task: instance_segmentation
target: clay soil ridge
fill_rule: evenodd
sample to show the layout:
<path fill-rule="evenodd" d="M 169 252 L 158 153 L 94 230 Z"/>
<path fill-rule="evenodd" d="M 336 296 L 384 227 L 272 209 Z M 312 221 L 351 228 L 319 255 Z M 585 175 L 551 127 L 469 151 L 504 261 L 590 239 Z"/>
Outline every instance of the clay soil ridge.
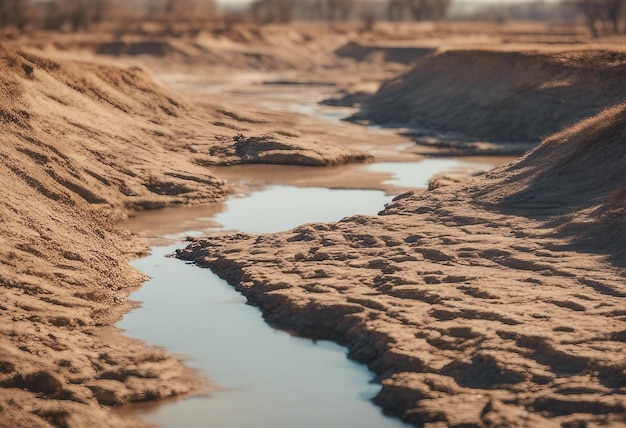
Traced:
<path fill-rule="evenodd" d="M 625 176 L 626 105 L 622 104 L 547 139 L 535 150 L 517 162 L 458 185 L 400 196 L 377 216 L 354 216 L 332 224 L 307 224 L 284 233 L 254 236 L 240 234 L 196 240 L 177 256 L 214 270 L 260 307 L 269 323 L 309 337 L 331 339 L 349 346 L 351 357 L 370 365 L 384 386 L 375 401 L 386 410 L 417 426 L 579 426 L 586 424 L 622 426 L 626 423 L 626 336 L 624 269 L 626 261 L 623 245 L 626 223 L 624 207 Z"/>

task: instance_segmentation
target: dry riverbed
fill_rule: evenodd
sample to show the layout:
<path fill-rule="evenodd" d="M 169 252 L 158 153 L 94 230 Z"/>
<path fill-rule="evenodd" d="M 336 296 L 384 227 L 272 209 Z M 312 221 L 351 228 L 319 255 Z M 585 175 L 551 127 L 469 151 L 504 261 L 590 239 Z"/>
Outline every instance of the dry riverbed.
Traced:
<path fill-rule="evenodd" d="M 270 322 L 308 336 L 329 338 L 349 345 L 352 357 L 371 365 L 385 386 L 376 401 L 385 409 L 415 424 L 528 425 L 624 424 L 624 217 L 624 106 L 600 114 L 601 109 L 623 101 L 623 44 L 592 45 L 577 38 L 577 45 L 557 45 L 544 27 L 535 38 L 552 42 L 516 45 L 529 36 L 525 28 L 506 28 L 506 45 L 498 27 L 483 28 L 479 38 L 470 27 L 398 26 L 364 34 L 349 28 L 293 27 L 239 28 L 226 35 L 202 35 L 193 40 L 163 38 L 156 43 L 98 35 L 32 37 L 0 45 L 0 119 L 2 142 L 0 217 L 0 426 L 132 427 L 144 423 L 112 413 L 108 407 L 207 390 L 207 385 L 174 356 L 127 338 L 111 326 L 134 305 L 127 301 L 128 292 L 146 279 L 127 264 L 147 251 L 145 242 L 121 229 L 118 224 L 134 211 L 223 201 L 234 189 L 218 172 L 225 165 L 248 163 L 335 165 L 356 161 L 417 159 L 449 143 L 448 154 L 459 153 L 458 134 L 467 131 L 473 155 L 496 141 L 539 144 L 539 137 L 559 130 L 536 126 L 535 141 L 514 138 L 521 125 L 512 122 L 505 136 L 487 140 L 490 125 L 439 129 L 416 147 L 390 129 L 377 130 L 375 140 L 366 128 L 281 110 L 281 100 L 264 98 L 269 89 L 296 83 L 323 97 L 363 102 L 362 119 L 377 120 L 373 105 L 438 68 L 475 54 L 489 68 L 493 59 L 534 59 L 526 70 L 532 75 L 537 59 L 528 50 L 542 51 L 564 79 L 544 88 L 535 81 L 504 81 L 471 112 L 483 114 L 507 97 L 524 101 L 506 114 L 556 126 L 580 119 L 572 108 L 561 108 L 557 122 L 545 115 L 551 108 L 526 109 L 536 96 L 584 93 L 589 68 L 611 78 L 599 83 L 616 86 L 586 99 L 592 119 L 553 137 L 522 161 L 462 184 L 440 187 L 460 179 L 439 179 L 433 191 L 403 195 L 378 216 L 350 218 L 337 223 L 306 225 L 277 235 L 235 235 L 195 242 L 179 256 L 213 268 L 261 307 Z M 414 120 L 397 120 L 413 138 L 424 137 Z M 381 80 L 401 76 L 378 90 Z M 455 45 L 451 53 L 436 50 L 444 45 Z M 482 53 L 487 46 L 504 54 Z"/>

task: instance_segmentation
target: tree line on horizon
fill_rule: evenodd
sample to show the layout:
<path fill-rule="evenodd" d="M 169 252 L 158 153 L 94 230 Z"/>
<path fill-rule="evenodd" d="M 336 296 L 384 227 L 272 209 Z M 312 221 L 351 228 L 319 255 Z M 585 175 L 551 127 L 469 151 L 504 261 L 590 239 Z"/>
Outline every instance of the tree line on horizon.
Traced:
<path fill-rule="evenodd" d="M 399 21 L 436 21 L 448 19 L 453 0 L 253 0 L 245 10 L 234 11 L 220 10 L 214 0 L 0 0 L 0 30 L 10 29 L 19 33 L 34 29 L 58 31 L 86 31 L 105 24 L 115 25 L 128 30 L 131 23 L 150 22 L 159 24 L 171 32 L 176 25 L 199 29 L 211 24 L 250 21 L 260 24 L 288 23 L 294 20 L 324 20 L 329 22 L 361 20 L 370 28 L 376 20 Z M 562 0 L 556 3 L 548 3 L 543 0 L 530 0 L 522 3 L 509 4 L 495 1 L 480 8 L 473 18 L 477 20 L 504 21 L 517 19 L 534 20 L 550 20 L 559 17 L 577 17 L 583 21 L 594 37 L 609 34 L 626 34 L 626 0 Z"/>
<path fill-rule="evenodd" d="M 626 34 L 626 5 L 626 0 L 571 0 L 584 17 L 586 25 L 594 37 L 598 37 L 601 34 L 618 34 L 622 32 Z"/>
<path fill-rule="evenodd" d="M 312 20 L 325 20 L 330 22 L 341 21 L 347 21 L 353 19 L 367 19 L 367 15 L 371 13 L 373 19 L 385 19 L 391 21 L 409 20 L 420 21 L 438 21 L 447 17 L 451 4 L 451 0 L 389 0 L 377 2 L 370 2 L 354 0 L 253 0 L 250 9 L 255 20 L 262 23 L 279 23 L 289 22 L 296 17 Z"/>
<path fill-rule="evenodd" d="M 0 0 L 0 28 L 12 27 L 22 32 L 28 29 L 38 29 L 73 32 L 89 30 L 101 24 L 128 21 L 183 22 L 194 21 L 209 22 L 217 17 L 217 7 L 214 0 Z"/>

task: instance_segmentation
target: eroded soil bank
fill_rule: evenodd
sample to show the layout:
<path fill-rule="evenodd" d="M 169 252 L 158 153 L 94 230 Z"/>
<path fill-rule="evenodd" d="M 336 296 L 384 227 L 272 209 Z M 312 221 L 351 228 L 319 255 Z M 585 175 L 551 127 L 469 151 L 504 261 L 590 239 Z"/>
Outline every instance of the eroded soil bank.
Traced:
<path fill-rule="evenodd" d="M 100 35 L 32 37 L 0 46 L 0 189 L 0 281 L 3 298 L 0 307 L 0 426 L 141 427 L 141 422 L 114 416 L 107 407 L 198 391 L 207 387 L 176 358 L 124 337 L 111 326 L 130 308 L 126 293 L 145 279 L 126 263 L 146 251 L 146 245 L 117 226 L 132 211 L 223 200 L 232 187 L 212 171 L 212 166 L 251 162 L 318 165 L 368 160 L 372 155 L 389 161 L 404 140 L 388 132 L 373 140 L 351 128 L 259 107 L 244 98 L 194 95 L 174 84 L 177 75 L 207 78 L 216 85 L 251 70 L 273 73 L 273 79 L 334 84 L 345 93 L 374 92 L 381 80 L 405 71 L 409 60 L 385 49 L 370 49 L 360 57 L 341 49 L 356 40 L 361 47 L 382 39 L 392 44 L 440 46 L 447 30 L 456 46 L 468 44 L 464 31 L 423 26 L 382 27 L 372 34 L 334 27 L 317 39 L 318 27 L 235 29 L 229 34 L 202 35 L 195 39 L 164 39 L 152 44 L 126 39 L 105 49 Z M 617 422 L 623 413 L 623 279 L 619 270 L 625 193 L 613 185 L 624 178 L 621 146 L 604 146 L 604 141 L 624 140 L 623 108 L 572 130 L 571 137 L 555 138 L 523 163 L 467 185 L 406 197 L 387 209 L 387 216 L 354 218 L 334 225 L 307 226 L 285 235 L 215 239 L 208 262 L 244 290 L 264 306 L 268 319 L 312 335 L 325 335 L 351 345 L 355 356 L 377 368 L 386 386 L 379 400 L 388 409 L 412 421 L 465 419 L 478 423 L 516 424 L 527 410 L 543 424 L 581 419 Z M 530 34 L 525 30 L 490 29 L 485 36 L 471 38 L 472 43 L 520 42 Z M 591 143 L 572 149 L 556 150 L 578 140 Z M 555 166 L 561 163 L 578 171 L 566 174 Z M 569 35 L 537 35 L 564 42 Z M 262 253 L 268 265 L 253 264 Z M 271 248 L 273 241 L 283 245 L 280 253 Z M 552 45 L 550 51 L 571 49 Z M 422 48 L 410 51 L 423 57 Z M 256 247 L 258 256 L 245 253 Z"/>
<path fill-rule="evenodd" d="M 458 153 L 471 152 L 474 146 L 466 143 L 488 142 L 507 143 L 528 143 L 535 145 L 544 138 L 582 119 L 596 115 L 608 106 L 612 106 L 626 99 L 626 50 L 560 50 L 551 52 L 543 50 L 513 51 L 483 47 L 470 50 L 442 49 L 418 60 L 408 72 L 386 83 L 373 95 L 365 99 L 361 111 L 353 116 L 353 120 L 364 120 L 390 126 L 411 126 L 418 141 L 425 145 L 437 138 L 459 143 Z M 521 144 L 522 152 L 528 147 Z"/>
<path fill-rule="evenodd" d="M 355 216 L 336 223 L 304 225 L 281 234 L 253 236 L 241 234 L 198 240 L 177 255 L 220 274 L 258 306 L 270 323 L 315 338 L 331 339 L 347 345 L 352 357 L 367 364 L 379 374 L 384 387 L 375 402 L 415 425 L 442 423 L 449 426 L 574 426 L 589 424 L 626 424 L 625 300 L 623 239 L 626 226 L 623 195 L 626 188 L 623 141 L 626 137 L 626 106 L 622 105 L 549 139 L 524 159 L 461 185 L 403 195 L 377 216 Z"/>
<path fill-rule="evenodd" d="M 265 121 L 242 134 L 237 116 L 189 101 L 158 84 L 141 68 L 53 58 L 39 52 L 2 46 L 0 53 L 0 120 L 2 124 L 2 195 L 0 211 L 1 249 L 0 281 L 2 285 L 0 367 L 1 426 L 134 426 L 142 423 L 110 416 L 106 407 L 182 394 L 203 388 L 202 382 L 178 360 L 144 344 L 124 338 L 110 326 L 132 307 L 125 299 L 129 288 L 140 285 L 145 278 L 127 265 L 127 261 L 146 252 L 146 245 L 116 226 L 131 211 L 182 205 L 192 205 L 222 200 L 232 191 L 225 180 L 215 177 L 205 165 L 256 162 L 301 163 L 309 165 L 331 164 L 367 159 L 369 155 L 351 149 L 269 132 L 274 125 Z"/>

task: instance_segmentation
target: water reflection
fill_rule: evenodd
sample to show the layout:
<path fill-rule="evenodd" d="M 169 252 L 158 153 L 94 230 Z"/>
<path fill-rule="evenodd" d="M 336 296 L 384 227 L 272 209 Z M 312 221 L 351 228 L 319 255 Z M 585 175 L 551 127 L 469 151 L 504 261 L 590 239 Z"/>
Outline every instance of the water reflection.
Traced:
<path fill-rule="evenodd" d="M 132 262 L 134 266 L 152 278 L 130 298 L 142 302 L 142 308 L 126 315 L 118 325 L 130 335 L 164 347 L 169 351 L 189 356 L 188 364 L 202 371 L 222 389 L 206 397 L 198 397 L 159 407 L 154 411 L 143 416 L 145 420 L 165 427 L 302 428 L 362 426 L 386 428 L 405 426 L 399 420 L 385 416 L 368 401 L 377 393 L 379 386 L 369 383 L 373 375 L 365 367 L 347 359 L 345 349 L 329 342 L 314 342 L 273 329 L 264 322 L 257 308 L 240 304 L 242 297 L 231 287 L 208 270 L 195 267 L 165 256 L 183 244 L 154 247 L 151 256 Z M 354 213 L 375 214 L 389 198 L 382 191 L 337 190 L 283 186 L 271 186 L 245 196 L 228 200 L 223 211 L 217 213 L 214 220 L 224 228 L 253 232 L 284 230 L 309 221 L 318 220 L 333 221 Z"/>
<path fill-rule="evenodd" d="M 314 342 L 273 329 L 264 322 L 258 309 L 242 304 L 242 296 L 211 272 L 165 256 L 184 244 L 179 244 L 153 247 L 151 256 L 132 262 L 134 266 L 152 278 L 130 298 L 142 302 L 142 307 L 126 315 L 118 325 L 130 335 L 189 357 L 188 364 L 202 371 L 221 389 L 206 397 L 199 397 L 161 406 L 143 416 L 145 420 L 165 427 L 302 428 L 363 426 L 380 428 L 405 426 L 399 420 L 386 417 L 369 400 L 377 393 L 379 386 L 369 383 L 373 375 L 366 368 L 347 359 L 345 349 L 328 342 Z M 251 166 L 248 179 L 242 173 L 246 167 L 239 167 L 241 182 L 255 181 L 246 194 L 208 207 L 179 208 L 145 213 L 129 221 L 126 226 L 137 233 L 178 238 L 190 233 L 214 233 L 217 229 L 259 233 L 286 230 L 307 222 L 336 221 L 351 214 L 376 214 L 391 197 L 381 190 L 355 190 L 269 185 L 258 177 L 269 171 L 277 172 L 285 168 Z M 428 159 L 420 162 L 402 163 L 385 163 L 356 166 L 381 180 L 387 179 L 399 187 L 424 187 L 434 174 L 464 165 L 455 159 Z M 354 177 L 354 170 L 347 168 L 324 169 L 340 173 L 342 178 Z M 301 179 L 297 169 L 289 169 L 293 180 Z"/>
<path fill-rule="evenodd" d="M 468 175 L 489 170 L 493 168 L 493 164 L 485 163 L 467 162 L 449 158 L 447 159 L 427 159 L 417 162 L 396 162 L 376 163 L 368 165 L 368 169 L 373 172 L 386 173 L 390 174 L 391 178 L 382 183 L 402 188 L 428 187 L 429 180 L 438 174 L 443 173 L 461 173 Z"/>
<path fill-rule="evenodd" d="M 225 229 L 253 233 L 267 233 L 288 230 L 304 223 L 337 221 L 347 216 L 357 214 L 376 214 L 390 199 L 384 192 L 372 190 L 350 190 L 318 188 L 300 188 L 289 186 L 279 186 L 273 185 L 247 196 L 230 198 L 226 203 L 226 209 L 215 216 L 215 221 Z"/>

